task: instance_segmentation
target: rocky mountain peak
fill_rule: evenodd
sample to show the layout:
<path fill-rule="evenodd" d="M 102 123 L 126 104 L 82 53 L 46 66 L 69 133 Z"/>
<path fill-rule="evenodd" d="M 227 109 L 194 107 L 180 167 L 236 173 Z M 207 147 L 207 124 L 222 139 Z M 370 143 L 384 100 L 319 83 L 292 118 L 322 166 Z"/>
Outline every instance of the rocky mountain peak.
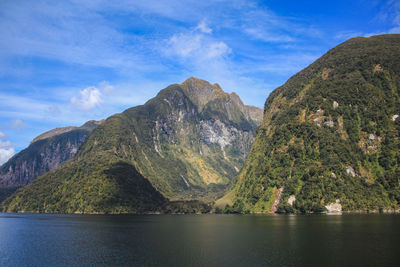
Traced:
<path fill-rule="evenodd" d="M 254 121 L 258 124 L 262 123 L 263 115 L 263 110 L 254 106 L 245 105 L 238 95 L 234 92 L 230 93 L 225 93 L 218 83 L 212 84 L 204 80 L 199 79 L 194 77 L 190 77 L 185 81 L 181 85 L 181 87 L 192 102 L 197 105 L 200 111 L 211 101 L 218 99 L 222 99 L 228 103 L 234 103 L 241 112 L 245 115 L 246 119 L 250 119 Z"/>
<path fill-rule="evenodd" d="M 199 79 L 194 77 L 190 77 L 185 81 L 181 85 L 181 86 L 185 93 L 193 103 L 197 105 L 200 110 L 208 103 L 211 101 L 224 96 L 227 95 L 221 88 L 217 83 L 212 84 L 204 80 Z"/>
<path fill-rule="evenodd" d="M 244 106 L 244 104 L 238 95 L 234 92 L 233 92 L 229 94 L 231 100 L 239 106 Z"/>

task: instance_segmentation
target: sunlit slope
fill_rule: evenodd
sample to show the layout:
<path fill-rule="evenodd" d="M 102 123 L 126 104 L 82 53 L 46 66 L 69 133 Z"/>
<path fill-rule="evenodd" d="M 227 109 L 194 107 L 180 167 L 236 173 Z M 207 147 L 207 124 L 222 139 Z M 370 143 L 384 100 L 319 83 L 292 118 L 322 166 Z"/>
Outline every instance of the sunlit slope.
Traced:
<path fill-rule="evenodd" d="M 335 209 L 351 210 L 384 209 L 399 208 L 400 194 L 400 117 L 400 35 L 395 34 L 352 39 L 332 49 L 308 67 L 292 77 L 282 86 L 272 92 L 265 103 L 264 119 L 245 165 L 238 177 L 238 181 L 230 199 L 235 211 L 248 212 L 313 212 Z"/>

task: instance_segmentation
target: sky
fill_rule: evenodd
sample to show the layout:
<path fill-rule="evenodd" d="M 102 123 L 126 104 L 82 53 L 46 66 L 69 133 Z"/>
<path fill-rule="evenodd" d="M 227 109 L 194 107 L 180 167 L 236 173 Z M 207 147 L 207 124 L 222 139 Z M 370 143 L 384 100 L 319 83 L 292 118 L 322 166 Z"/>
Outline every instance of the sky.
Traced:
<path fill-rule="evenodd" d="M 78 126 L 91 119 L 99 120 L 134 106 L 144 103 L 170 84 L 182 82 L 192 76 L 219 84 L 227 92 L 236 92 L 244 102 L 262 108 L 270 92 L 332 48 L 352 37 L 400 32 L 400 0 L 275 1 L 217 0 L 213 1 L 185 0 L 131 0 L 108 1 L 96 0 L 45 1 L 39 0 L 0 0 L 0 165 L 21 149 L 26 148 L 34 137 L 55 127 Z"/>

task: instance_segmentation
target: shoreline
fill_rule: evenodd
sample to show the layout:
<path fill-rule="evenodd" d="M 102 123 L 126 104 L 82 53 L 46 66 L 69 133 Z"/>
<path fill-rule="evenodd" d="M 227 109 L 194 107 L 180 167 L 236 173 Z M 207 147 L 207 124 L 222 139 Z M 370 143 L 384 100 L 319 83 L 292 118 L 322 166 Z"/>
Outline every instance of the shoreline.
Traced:
<path fill-rule="evenodd" d="M 316 213 L 312 212 L 308 213 L 278 213 L 268 212 L 262 213 L 264 212 L 244 213 L 215 213 L 211 212 L 203 213 L 171 213 L 155 212 L 133 213 L 126 212 L 124 213 L 119 213 L 97 212 L 77 212 L 67 213 L 45 212 L 36 212 L 32 211 L 16 212 L 4 212 L 0 211 L 0 214 L 32 214 L 55 215 L 203 215 L 207 214 L 218 215 L 270 215 L 268 216 L 275 215 L 333 215 L 356 214 L 400 214 L 400 209 L 386 209 L 382 210 L 355 210 L 351 211 L 331 212 L 326 212 Z"/>

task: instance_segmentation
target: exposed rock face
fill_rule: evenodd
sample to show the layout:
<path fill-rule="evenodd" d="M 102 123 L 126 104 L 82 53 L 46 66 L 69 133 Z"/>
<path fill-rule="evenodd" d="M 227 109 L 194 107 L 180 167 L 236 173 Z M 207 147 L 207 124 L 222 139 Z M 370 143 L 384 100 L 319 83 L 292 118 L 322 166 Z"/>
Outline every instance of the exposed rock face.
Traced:
<path fill-rule="evenodd" d="M 324 122 L 324 126 L 325 125 L 329 127 L 334 127 L 334 122 L 331 120 L 327 120 L 329 121 Z"/>
<path fill-rule="evenodd" d="M 90 121 L 79 127 L 73 127 L 57 128 L 40 135 L 34 139 L 28 147 L 14 156 L 7 162 L 0 167 L 0 187 L 8 187 L 23 186 L 29 184 L 37 177 L 49 171 L 57 168 L 64 162 L 76 155 L 79 147 L 84 141 L 88 134 L 102 122 Z"/>
<path fill-rule="evenodd" d="M 339 107 L 339 103 L 337 101 L 333 101 L 333 108 L 336 109 Z"/>
<path fill-rule="evenodd" d="M 346 168 L 346 174 L 351 175 L 353 177 L 357 176 L 357 175 L 354 169 L 350 166 L 349 166 L 347 167 Z"/>
<path fill-rule="evenodd" d="M 213 100 L 223 97 L 225 94 L 221 88 L 217 83 L 212 85 L 206 81 L 192 77 L 181 83 L 181 87 L 185 93 L 194 104 L 198 107 L 200 112 L 206 104 Z"/>
<path fill-rule="evenodd" d="M 342 211 L 342 205 L 340 204 L 340 200 L 338 199 L 336 199 L 335 203 L 331 203 L 325 206 L 326 209 L 328 213 L 341 213 Z"/>
<path fill-rule="evenodd" d="M 291 206 L 293 206 L 293 204 L 296 200 L 296 199 L 295 195 L 290 195 L 289 199 L 288 200 L 288 204 Z"/>

